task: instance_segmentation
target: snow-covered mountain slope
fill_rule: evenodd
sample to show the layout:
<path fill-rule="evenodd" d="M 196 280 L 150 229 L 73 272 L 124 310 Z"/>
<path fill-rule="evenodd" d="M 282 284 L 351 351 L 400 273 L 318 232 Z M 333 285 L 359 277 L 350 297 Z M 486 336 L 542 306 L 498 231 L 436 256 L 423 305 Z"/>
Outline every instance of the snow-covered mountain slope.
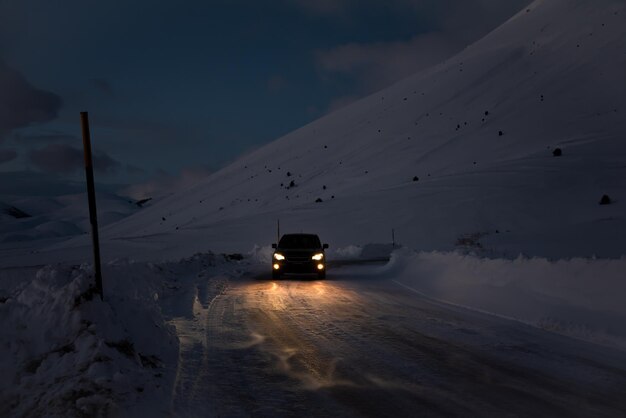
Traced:
<path fill-rule="evenodd" d="M 55 241 L 64 240 L 76 235 L 82 235 L 90 231 L 88 206 L 84 180 L 78 181 L 64 179 L 53 174 L 32 171 L 28 172 L 0 172 L 0 255 L 6 248 L 29 248 L 33 250 Z M 119 186 L 96 184 L 99 225 L 104 226 L 117 221 L 139 210 L 139 206 L 134 201 L 111 192 Z"/>
<path fill-rule="evenodd" d="M 520 252 L 554 257 L 583 256 L 618 256 L 626 253 L 624 205 L 626 201 L 626 8 L 622 0 L 538 0 L 480 41 L 449 60 L 297 130 L 231 164 L 192 189 L 182 191 L 103 230 L 103 235 L 114 255 L 129 254 L 130 248 L 148 248 L 172 257 L 199 250 L 248 250 L 254 243 L 265 245 L 275 239 L 277 218 L 281 221 L 282 231 L 316 231 L 335 248 L 349 243 L 390 242 L 392 227 L 399 242 L 416 249 L 450 249 L 460 246 L 490 249 L 492 253 L 515 255 Z M 612 199 L 611 205 L 598 205 L 604 193 Z M 563 156 L 552 156 L 557 147 Z"/>
<path fill-rule="evenodd" d="M 11 204 L 0 202 L 0 243 L 10 243 L 47 239 L 59 238 L 83 234 L 90 231 L 89 216 L 86 193 L 78 193 L 56 196 L 7 196 Z M 139 207 L 128 200 L 111 193 L 102 192 L 97 194 L 97 201 L 99 209 L 99 224 L 104 226 L 117 221 L 137 211 Z"/>

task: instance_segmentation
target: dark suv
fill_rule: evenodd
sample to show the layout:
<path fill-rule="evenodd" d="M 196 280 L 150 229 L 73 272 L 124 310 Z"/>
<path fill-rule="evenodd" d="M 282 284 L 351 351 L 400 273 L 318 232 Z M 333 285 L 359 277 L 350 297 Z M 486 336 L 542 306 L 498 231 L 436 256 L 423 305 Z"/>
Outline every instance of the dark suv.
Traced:
<path fill-rule="evenodd" d="M 275 250 L 272 257 L 272 275 L 274 279 L 279 279 L 283 273 L 306 273 L 317 274 L 320 279 L 324 279 L 326 275 L 326 262 L 324 249 L 328 248 L 328 244 L 322 244 L 318 236 L 314 234 L 285 234 L 281 238 L 278 244 L 271 244 Z"/>

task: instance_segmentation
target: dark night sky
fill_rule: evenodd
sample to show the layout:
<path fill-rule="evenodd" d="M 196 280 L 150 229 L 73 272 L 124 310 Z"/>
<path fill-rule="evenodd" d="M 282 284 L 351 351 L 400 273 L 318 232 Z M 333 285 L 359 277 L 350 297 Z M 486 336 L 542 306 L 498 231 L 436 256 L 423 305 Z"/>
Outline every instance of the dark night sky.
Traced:
<path fill-rule="evenodd" d="M 82 177 L 80 150 L 79 111 L 89 110 L 100 182 L 129 183 L 180 175 L 190 180 L 220 167 L 242 153 L 262 145 L 337 108 L 444 59 L 487 33 L 527 4 L 529 0 L 405 0 L 342 0 L 190 1 L 0 0 L 0 171 L 37 171 L 73 179 Z"/>

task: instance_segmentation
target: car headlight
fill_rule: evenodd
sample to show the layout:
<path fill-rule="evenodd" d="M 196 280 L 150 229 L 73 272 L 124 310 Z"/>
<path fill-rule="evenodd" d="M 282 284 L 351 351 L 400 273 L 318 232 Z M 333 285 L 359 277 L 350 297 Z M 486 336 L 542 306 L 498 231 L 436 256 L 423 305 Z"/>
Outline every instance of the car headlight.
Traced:
<path fill-rule="evenodd" d="M 275 253 L 273 256 L 275 260 L 284 260 L 285 258 L 285 256 L 279 253 Z"/>
<path fill-rule="evenodd" d="M 324 258 L 324 254 L 322 253 L 317 253 L 312 256 L 312 260 L 320 261 L 321 260 Z"/>

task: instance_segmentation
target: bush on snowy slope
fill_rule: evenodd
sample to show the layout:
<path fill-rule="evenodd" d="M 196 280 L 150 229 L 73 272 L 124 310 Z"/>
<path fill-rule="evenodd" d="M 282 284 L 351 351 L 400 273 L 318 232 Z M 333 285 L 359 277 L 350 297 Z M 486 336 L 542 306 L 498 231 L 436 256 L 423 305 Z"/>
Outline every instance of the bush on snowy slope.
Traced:
<path fill-rule="evenodd" d="M 162 366 L 177 362 L 178 344 L 174 329 L 165 323 L 158 304 L 159 297 L 166 291 L 163 278 L 166 273 L 161 267 L 148 264 L 118 262 L 105 266 L 105 300 L 101 301 L 92 288 L 93 278 L 87 266 L 47 266 L 39 270 L 33 280 L 24 282 L 0 299 L 0 318 L 4 335 L 0 350 L 0 415 L 39 416 L 117 415 L 125 404 L 134 403 L 147 394 L 168 393 L 169 371 Z"/>
<path fill-rule="evenodd" d="M 567 260 L 551 261 L 544 258 L 490 259 L 458 253 L 424 252 L 417 253 L 405 249 L 393 252 L 391 262 L 380 272 L 396 278 L 399 283 L 432 298 L 517 319 L 549 330 L 604 344 L 626 347 L 626 307 L 623 296 L 626 292 L 626 281 L 623 276 L 626 269 L 626 258 L 608 260 L 575 258 Z"/>

